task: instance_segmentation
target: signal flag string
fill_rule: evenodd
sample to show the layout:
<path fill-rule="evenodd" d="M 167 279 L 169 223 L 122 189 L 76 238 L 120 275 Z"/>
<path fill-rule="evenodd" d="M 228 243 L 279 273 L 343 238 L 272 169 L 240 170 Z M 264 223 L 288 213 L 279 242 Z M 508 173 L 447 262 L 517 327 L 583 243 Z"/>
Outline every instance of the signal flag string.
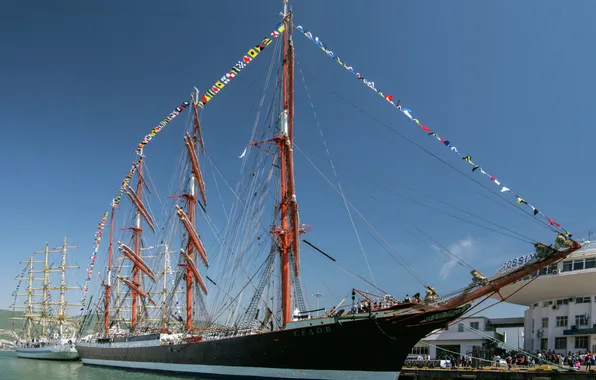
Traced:
<path fill-rule="evenodd" d="M 295 28 L 326 54 L 368 87 L 392 105 L 396 109 L 403 113 L 411 121 L 415 123 L 424 132 L 433 137 L 452 151 L 459 156 L 472 167 L 472 172 L 477 172 L 487 177 L 492 182 L 499 187 L 501 193 L 510 193 L 515 197 L 518 205 L 524 205 L 532 210 L 534 216 L 540 216 L 544 218 L 552 228 L 561 230 L 565 239 L 569 239 L 572 235 L 557 222 L 544 214 L 518 194 L 502 184 L 500 180 L 488 173 L 478 164 L 473 161 L 471 155 L 465 155 L 459 151 L 457 147 L 451 144 L 449 140 L 439 135 L 417 119 L 413 117 L 411 109 L 403 107 L 398 100 L 394 103 L 394 96 L 387 93 L 376 87 L 374 81 L 367 79 L 353 69 L 353 67 L 349 66 L 332 51 L 317 37 L 313 37 L 312 33 L 299 25 Z"/>

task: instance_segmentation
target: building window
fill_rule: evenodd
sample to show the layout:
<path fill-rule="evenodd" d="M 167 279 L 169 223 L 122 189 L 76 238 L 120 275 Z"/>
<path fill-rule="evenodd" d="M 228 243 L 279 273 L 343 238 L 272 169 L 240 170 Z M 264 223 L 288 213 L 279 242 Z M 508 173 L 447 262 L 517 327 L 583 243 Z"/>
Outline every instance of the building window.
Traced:
<path fill-rule="evenodd" d="M 591 299 L 591 297 L 587 296 L 589 297 L 577 297 L 576 299 L 576 303 L 590 303 Z"/>
<path fill-rule="evenodd" d="M 548 338 L 542 338 L 540 342 L 541 351 L 542 350 L 547 350 L 548 348 Z"/>
<path fill-rule="evenodd" d="M 458 326 L 458 332 L 464 332 L 464 327 L 462 323 L 459 323 Z"/>
<path fill-rule="evenodd" d="M 565 337 L 556 337 L 555 340 L 555 349 L 558 350 L 567 350 L 567 338 Z"/>
<path fill-rule="evenodd" d="M 589 336 L 576 336 L 575 339 L 575 349 L 586 349 L 586 351 L 589 347 Z"/>
<path fill-rule="evenodd" d="M 428 355 L 429 353 L 428 347 L 424 346 L 426 347 L 413 347 L 411 351 L 411 354 L 420 355 Z"/>
<path fill-rule="evenodd" d="M 573 270 L 572 269 L 573 262 L 571 261 L 565 261 L 567 262 L 563 262 L 563 272 L 569 271 Z"/>
<path fill-rule="evenodd" d="M 582 260 L 575 260 L 573 263 L 573 270 L 580 270 L 584 269 L 584 261 Z"/>
<path fill-rule="evenodd" d="M 585 313 L 584 315 L 576 315 L 575 318 L 575 325 L 578 326 L 585 326 L 588 324 L 587 321 Z"/>
<path fill-rule="evenodd" d="M 567 305 L 569 304 L 569 300 L 567 299 L 559 299 L 561 300 L 557 300 L 557 305 Z"/>
<path fill-rule="evenodd" d="M 496 331 L 496 330 L 492 325 L 490 322 L 491 321 L 486 321 L 485 324 L 485 331 Z"/>
<path fill-rule="evenodd" d="M 553 272 L 557 270 L 557 264 L 553 264 L 549 265 L 547 273 L 550 274 L 555 273 Z"/>
<path fill-rule="evenodd" d="M 470 326 L 473 330 L 474 329 L 478 330 L 479 328 L 479 322 L 470 322 Z"/>
<path fill-rule="evenodd" d="M 549 323 L 549 319 L 547 318 L 542 318 L 542 328 L 548 328 Z"/>
<path fill-rule="evenodd" d="M 589 269 L 594 268 L 596 267 L 596 258 L 590 258 L 585 260 L 585 269 Z"/>
<path fill-rule="evenodd" d="M 549 301 L 544 301 L 543 303 L 543 307 L 548 307 L 549 305 Z"/>
<path fill-rule="evenodd" d="M 567 327 L 568 325 L 568 317 L 566 316 L 557 316 L 556 319 L 556 326 L 559 327 Z"/>

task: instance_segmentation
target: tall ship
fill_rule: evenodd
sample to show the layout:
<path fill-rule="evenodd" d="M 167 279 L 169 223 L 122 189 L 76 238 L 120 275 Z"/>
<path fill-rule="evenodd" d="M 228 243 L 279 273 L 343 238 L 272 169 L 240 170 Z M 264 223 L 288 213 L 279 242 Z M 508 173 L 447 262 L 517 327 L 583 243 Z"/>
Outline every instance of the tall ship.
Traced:
<path fill-rule="evenodd" d="M 81 290 L 80 287 L 69 287 L 67 283 L 67 272 L 78 267 L 74 265 L 67 265 L 67 249 L 79 247 L 69 246 L 65 237 L 63 245 L 51 250 L 46 242 L 45 250 L 33 252 L 28 261 L 21 262 L 26 265 L 20 277 L 15 278 L 19 283 L 14 294 L 15 300 L 21 297 L 25 299 L 22 305 L 14 303 L 11 307 L 13 311 L 22 310 L 22 315 L 14 313 L 12 320 L 13 331 L 16 338 L 16 353 L 18 358 L 57 360 L 77 360 L 79 356 L 75 348 L 76 318 L 69 316 L 69 308 L 80 306 L 81 304 L 69 302 L 68 298 L 68 291 Z M 23 287 L 26 292 L 19 293 Z M 26 287 L 21 286 L 26 282 Z"/>
<path fill-rule="evenodd" d="M 412 120 L 410 111 L 345 64 L 317 38 L 300 26 L 294 28 L 292 11 L 284 0 L 282 22 L 205 93 L 194 92 L 144 138 L 136 149 L 137 157 L 112 203 L 110 219 L 108 252 L 96 302 L 88 302 L 76 346 L 84 365 L 197 374 L 201 376 L 232 376 L 285 379 L 396 379 L 411 348 L 432 331 L 443 328 L 468 312 L 475 301 L 492 296 L 505 286 L 563 258 L 581 247 L 565 229 L 548 225 L 555 239 L 554 245 L 532 242 L 536 255 L 513 271 L 489 278 L 472 268 L 470 285 L 451 294 L 441 295 L 428 283 L 412 298 L 398 299 L 360 275 L 369 290 L 350 288 L 343 300 L 330 310 L 308 309 L 301 274 L 301 248 L 339 265 L 338 256 L 303 236 L 312 228 L 300 222 L 296 192 L 294 131 L 295 127 L 294 89 L 295 79 L 293 32 L 297 31 L 316 44 L 321 50 Z M 274 83 L 261 99 L 250 142 L 240 156 L 243 177 L 233 185 L 227 181 L 209 153 L 202 129 L 203 110 L 241 71 L 271 44 L 274 54 L 266 83 Z M 179 144 L 182 152 L 180 165 L 173 167 L 174 185 L 158 216 L 149 197 L 157 197 L 147 166 L 146 147 L 171 121 L 186 109 L 190 112 L 189 128 Z M 219 228 L 207 210 L 207 180 L 203 168 L 208 165 L 214 173 L 213 187 L 219 196 L 219 186 L 227 186 L 236 199 L 231 208 L 224 207 L 225 228 Z M 332 185 L 347 208 L 360 215 L 347 199 L 340 187 Z M 373 234 L 397 256 L 398 252 L 372 227 Z M 208 232 L 216 236 L 210 246 L 203 241 Z M 513 207 L 530 205 L 523 200 Z M 431 130 L 415 119 L 424 131 Z M 468 155 L 464 163 L 474 164 Z M 266 210 L 271 210 L 271 219 L 265 216 Z"/>

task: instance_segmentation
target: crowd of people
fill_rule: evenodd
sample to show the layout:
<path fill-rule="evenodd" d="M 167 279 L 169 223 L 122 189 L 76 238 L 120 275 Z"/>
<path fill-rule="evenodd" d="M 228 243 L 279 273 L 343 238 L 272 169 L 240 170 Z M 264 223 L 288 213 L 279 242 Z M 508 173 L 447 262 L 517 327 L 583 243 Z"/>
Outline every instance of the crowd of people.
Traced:
<path fill-rule="evenodd" d="M 579 352 L 558 353 L 552 350 L 544 351 L 539 351 L 532 355 L 528 355 L 519 351 L 504 351 L 494 354 L 492 358 L 491 366 L 502 367 L 506 366 L 510 369 L 515 368 L 530 368 L 542 365 L 557 365 L 561 367 L 568 367 L 587 371 L 596 370 L 596 355 L 589 351 Z M 475 359 L 469 355 L 455 355 L 451 353 L 443 353 L 440 360 L 430 360 L 430 355 L 419 355 L 415 358 L 409 358 L 406 362 L 406 366 L 415 367 L 426 367 L 431 368 L 440 366 L 443 367 L 443 362 L 449 363 L 444 366 L 453 370 L 465 367 L 483 367 L 489 364 L 481 359 Z"/>
<path fill-rule="evenodd" d="M 535 355 L 531 356 L 525 355 L 524 353 L 513 351 L 506 351 L 501 355 L 495 355 L 494 358 L 495 363 L 498 363 L 504 359 L 510 369 L 515 366 L 520 367 L 547 364 L 555 364 L 560 366 L 573 367 L 579 369 L 583 366 L 588 371 L 595 367 L 596 367 L 596 355 L 589 351 L 572 353 L 570 350 L 567 354 L 562 353 L 558 353 L 552 350 L 546 351 L 538 351 Z"/>

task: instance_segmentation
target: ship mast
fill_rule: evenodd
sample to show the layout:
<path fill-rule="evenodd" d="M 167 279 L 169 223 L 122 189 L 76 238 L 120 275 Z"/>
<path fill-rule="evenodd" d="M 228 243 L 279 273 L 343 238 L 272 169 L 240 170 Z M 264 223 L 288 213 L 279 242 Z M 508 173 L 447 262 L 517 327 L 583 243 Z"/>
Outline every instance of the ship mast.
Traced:
<path fill-rule="evenodd" d="M 58 316 L 59 324 L 59 333 L 60 339 L 62 339 L 63 329 L 64 322 L 66 321 L 66 307 L 69 306 L 65 298 L 66 291 L 68 290 L 66 278 L 66 269 L 71 268 L 78 268 L 78 266 L 67 266 L 66 260 L 67 248 L 78 248 L 78 246 L 67 246 L 67 238 L 65 237 L 63 242 L 63 246 L 61 252 L 61 263 L 60 267 L 61 277 L 59 291 L 60 289 L 59 310 Z M 47 261 L 47 254 L 46 259 Z"/>
<path fill-rule="evenodd" d="M 193 325 L 192 321 L 193 283 L 193 274 L 191 269 L 189 263 L 185 263 L 186 275 L 186 331 L 191 332 Z M 188 218 L 193 227 L 195 224 L 195 215 L 196 193 L 196 181 L 195 176 L 191 174 L 188 194 L 185 194 L 188 204 Z M 191 239 L 189 237 L 187 244 L 186 252 L 191 259 L 195 257 Z"/>
<path fill-rule="evenodd" d="M 34 265 L 33 254 L 30 258 L 29 269 L 29 285 L 28 289 L 27 316 L 26 318 L 27 322 L 27 339 L 31 341 L 31 326 L 33 315 L 33 272 L 33 263 Z"/>
<path fill-rule="evenodd" d="M 67 240 L 65 236 L 63 244 L 61 255 L 61 261 L 60 270 L 61 272 L 60 285 L 59 314 L 58 312 L 59 324 L 59 333 L 60 339 L 62 339 L 63 327 L 66 309 L 65 295 L 66 289 L 66 262 L 67 244 Z"/>
<path fill-rule="evenodd" d="M 162 322 L 162 330 L 164 333 L 167 332 L 168 322 L 168 309 L 166 305 L 167 300 L 168 282 L 168 275 L 167 271 L 169 262 L 169 257 L 168 246 L 169 245 L 165 244 L 164 258 L 163 273 L 163 278 L 162 299 L 161 312 Z M 175 289 L 172 290 L 175 291 Z"/>
<path fill-rule="evenodd" d="M 292 31 L 292 13 L 288 9 L 288 0 L 284 0 L 284 8 L 283 19 L 284 27 L 283 72 L 283 110 L 280 116 L 280 134 L 274 138 L 278 146 L 280 154 L 280 175 L 281 201 L 279 206 L 281 221 L 281 228 L 272 229 L 272 233 L 278 237 L 280 254 L 282 313 L 284 327 L 290 322 L 292 309 L 291 294 L 290 257 L 294 253 L 294 275 L 299 276 L 299 226 L 297 204 L 295 190 L 293 156 L 294 98 L 294 61 Z"/>
<path fill-rule="evenodd" d="M 141 272 L 155 282 L 155 276 L 152 270 L 143 259 L 141 245 L 141 238 L 143 230 L 141 218 L 143 218 L 149 227 L 155 232 L 155 224 L 151 216 L 145 207 L 142 202 L 142 195 L 143 185 L 147 186 L 148 192 L 149 189 L 143 177 L 143 156 L 141 150 L 139 160 L 135 165 L 138 177 L 136 193 L 129 184 L 124 191 L 136 208 L 134 227 L 127 228 L 133 232 L 133 249 L 118 240 L 118 247 L 122 254 L 132 262 L 132 281 L 122 278 L 120 279 L 131 289 L 131 317 L 130 330 L 134 331 L 138 323 L 138 302 L 139 296 L 147 300 L 153 304 L 155 304 L 147 292 L 145 292 L 141 286 L 140 280 Z M 104 328 L 109 329 L 109 323 L 106 323 Z M 112 239 L 112 231 L 109 238 Z M 112 260 L 108 260 L 110 265 Z"/>
<path fill-rule="evenodd" d="M 188 205 L 188 215 L 178 206 L 176 211 L 179 218 L 186 230 L 188 238 L 186 244 L 186 249 L 181 249 L 182 259 L 181 266 L 185 269 L 186 285 L 186 331 L 191 333 L 193 328 L 192 316 L 193 312 L 193 283 L 198 284 L 204 293 L 207 294 L 207 289 L 196 267 L 197 253 L 199 253 L 206 267 L 208 263 L 205 249 L 196 231 L 196 204 L 198 201 L 197 190 L 199 191 L 204 204 L 206 205 L 205 187 L 199 164 L 197 153 L 197 136 L 203 150 L 204 150 L 203 142 L 198 114 L 198 104 L 199 98 L 198 93 L 192 95 L 192 102 L 194 111 L 193 116 L 193 136 L 185 135 L 184 140 L 191 166 L 191 171 L 189 179 L 189 189 L 187 193 L 182 195 Z"/>
<path fill-rule="evenodd" d="M 55 248 L 50 250 L 47 242 L 44 251 L 37 251 L 33 252 L 28 261 L 19 263 L 28 263 L 29 273 L 28 278 L 20 277 L 16 280 L 28 280 L 29 284 L 26 294 L 15 294 L 16 297 L 21 296 L 26 296 L 27 300 L 24 307 L 13 305 L 12 309 L 23 308 L 26 310 L 23 317 L 11 318 L 13 320 L 25 320 L 24 328 L 27 339 L 32 339 L 33 326 L 32 322 L 37 320 L 41 328 L 40 338 L 47 338 L 49 323 L 57 320 L 60 334 L 60 338 L 62 338 L 64 323 L 69 319 L 66 315 L 66 308 L 70 306 L 82 306 L 82 304 L 74 304 L 68 303 L 65 296 L 67 290 L 79 290 L 79 287 L 67 287 L 65 271 L 70 268 L 80 268 L 77 266 L 70 266 L 66 265 L 66 252 L 68 248 L 79 248 L 76 246 L 66 246 L 67 241 L 64 237 L 64 244 L 61 249 Z M 62 253 L 60 268 L 58 269 L 50 265 L 49 256 L 52 253 Z M 50 273 L 56 273 L 61 272 L 60 287 L 52 286 L 50 277 Z M 51 294 L 50 291 L 60 291 L 59 301 L 53 301 L 49 299 Z M 59 306 L 59 311 L 57 316 L 50 316 L 51 305 L 55 305 Z M 44 260 L 37 261 L 33 260 L 36 254 L 44 254 Z M 34 269 L 34 263 L 44 264 L 44 268 L 39 270 Z M 43 281 L 43 287 L 33 287 L 34 281 Z M 43 273 L 43 278 L 36 278 L 34 273 Z M 33 297 L 42 297 L 42 301 L 34 302 Z M 39 314 L 33 313 L 39 309 Z M 35 291 L 41 291 L 41 293 L 35 293 Z M 33 305 L 41 305 L 38 307 Z"/>
<path fill-rule="evenodd" d="M 47 242 L 44 253 L 45 254 L 43 274 L 42 301 L 42 318 L 43 318 L 41 322 L 42 326 L 41 336 L 44 337 L 46 336 L 46 326 L 48 315 L 48 302 L 47 298 L 48 294 L 48 289 L 50 284 L 49 273 L 49 246 Z"/>
<path fill-rule="evenodd" d="M 110 226 L 109 237 L 108 256 L 107 271 L 107 277 L 105 285 L 105 295 L 104 299 L 105 303 L 104 312 L 104 320 L 105 324 L 104 327 L 106 336 L 110 335 L 109 334 L 109 316 L 110 310 L 111 286 L 111 273 L 113 257 L 113 241 L 114 219 L 115 210 L 116 210 L 115 204 L 113 202 L 111 212 Z"/>
<path fill-rule="evenodd" d="M 134 248 L 134 253 L 140 257 L 140 241 L 142 233 L 141 216 L 141 211 L 137 210 L 135 223 L 135 227 L 133 228 Z M 131 312 L 132 313 L 131 320 L 131 329 L 134 330 L 137 324 L 137 309 L 138 293 L 135 288 L 131 288 L 132 301 Z M 142 178 L 143 160 L 141 156 L 139 160 L 138 167 L 137 196 L 140 202 L 142 200 Z M 133 284 L 139 286 L 139 267 L 136 262 L 133 261 Z"/>

